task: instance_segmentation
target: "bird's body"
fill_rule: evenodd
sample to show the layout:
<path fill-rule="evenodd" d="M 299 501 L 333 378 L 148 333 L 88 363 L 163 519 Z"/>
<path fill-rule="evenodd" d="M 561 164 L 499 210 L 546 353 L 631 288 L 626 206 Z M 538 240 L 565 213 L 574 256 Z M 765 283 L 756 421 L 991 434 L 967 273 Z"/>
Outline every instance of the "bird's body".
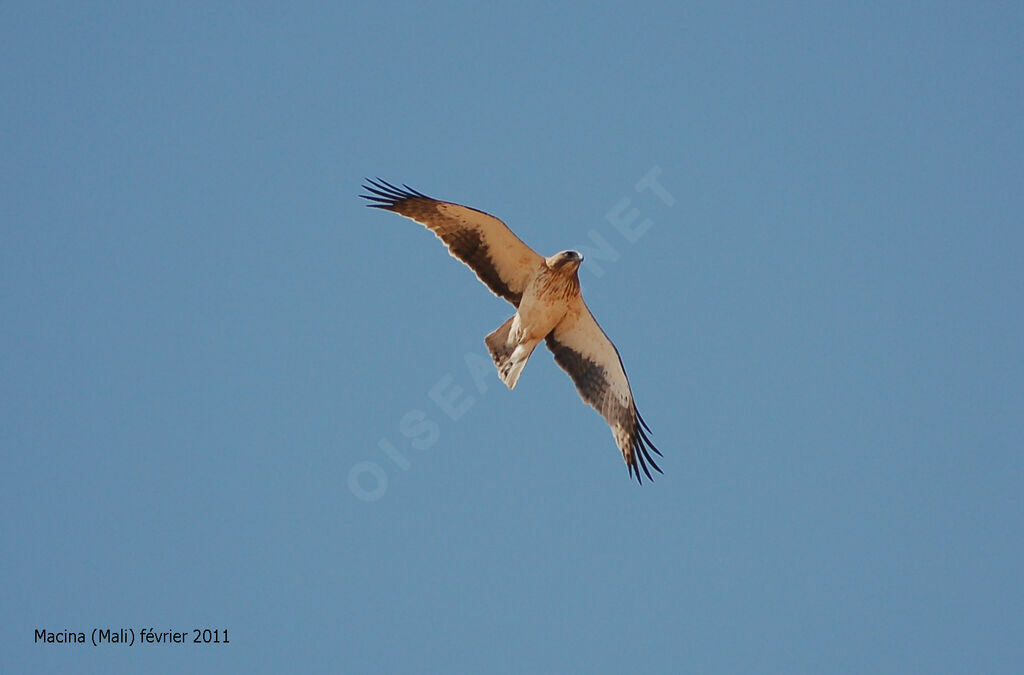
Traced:
<path fill-rule="evenodd" d="M 406 187 L 400 188 L 379 180 L 364 185 L 371 206 L 393 211 L 425 225 L 447 245 L 451 254 L 468 265 L 491 291 L 515 305 L 517 312 L 484 339 L 501 378 L 509 389 L 514 389 L 529 358 L 541 341 L 545 341 L 558 363 L 572 378 L 582 398 L 607 420 L 631 473 L 640 481 L 640 468 L 651 478 L 647 465 L 662 472 L 647 450 L 660 454 L 647 437 L 647 427 L 637 410 L 618 352 L 594 319 L 582 297 L 577 273 L 584 256 L 575 251 L 564 251 L 545 258 L 530 249 L 497 218 L 469 207 L 433 199 Z"/>
<path fill-rule="evenodd" d="M 574 251 L 566 251 L 542 260 L 536 267 L 530 281 L 525 288 L 516 313 L 485 339 L 502 380 L 510 389 L 514 388 L 525 365 L 536 346 L 550 334 L 570 314 L 579 314 L 582 300 L 577 272 L 582 256 Z"/>

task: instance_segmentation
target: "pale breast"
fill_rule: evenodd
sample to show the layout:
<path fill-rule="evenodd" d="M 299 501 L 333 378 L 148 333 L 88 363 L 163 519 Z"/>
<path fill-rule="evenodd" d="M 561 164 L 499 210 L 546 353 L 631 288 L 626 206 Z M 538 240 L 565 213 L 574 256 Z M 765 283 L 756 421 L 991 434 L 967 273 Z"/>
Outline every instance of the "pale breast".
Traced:
<path fill-rule="evenodd" d="M 531 281 L 523 295 L 518 312 L 520 319 L 520 327 L 524 336 L 529 339 L 543 339 L 562 319 L 580 293 L 578 280 L 574 273 L 571 277 L 548 270 L 544 270 Z"/>

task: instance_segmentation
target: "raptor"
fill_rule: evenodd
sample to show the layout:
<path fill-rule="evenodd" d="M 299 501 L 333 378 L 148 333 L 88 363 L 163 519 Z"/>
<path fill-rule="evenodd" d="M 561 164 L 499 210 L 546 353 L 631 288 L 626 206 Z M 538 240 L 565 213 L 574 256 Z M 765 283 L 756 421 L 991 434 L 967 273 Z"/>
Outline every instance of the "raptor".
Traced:
<path fill-rule="evenodd" d="M 399 187 L 384 180 L 367 180 L 362 197 L 370 202 L 368 206 L 390 211 L 414 220 L 432 231 L 447 247 L 451 255 L 466 264 L 493 293 L 511 303 L 517 311 L 484 339 L 503 383 L 513 390 L 534 349 L 543 341 L 554 356 L 555 361 L 573 380 L 582 399 L 600 413 L 609 425 L 631 475 L 642 483 L 641 471 L 652 480 L 651 468 L 662 473 L 650 452 L 660 455 L 648 436 L 650 430 L 637 409 L 619 353 L 598 324 L 582 298 L 578 272 L 584 256 L 570 249 L 544 258 L 520 240 L 500 219 L 477 209 L 431 198 L 405 185 Z"/>

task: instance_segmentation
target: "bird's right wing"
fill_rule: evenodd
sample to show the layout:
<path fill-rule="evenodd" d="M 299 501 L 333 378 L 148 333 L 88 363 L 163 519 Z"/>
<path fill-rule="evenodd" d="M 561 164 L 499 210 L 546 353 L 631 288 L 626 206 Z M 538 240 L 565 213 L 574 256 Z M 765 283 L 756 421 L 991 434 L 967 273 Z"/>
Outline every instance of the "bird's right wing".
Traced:
<path fill-rule="evenodd" d="M 372 202 L 367 206 L 388 210 L 409 218 L 425 226 L 444 242 L 452 256 L 464 262 L 493 293 L 507 300 L 518 308 L 523 292 L 544 259 L 524 243 L 499 219 L 481 211 L 457 204 L 436 200 L 405 186 L 400 188 L 378 179 L 369 181 L 363 186 L 370 194 L 360 196 Z"/>

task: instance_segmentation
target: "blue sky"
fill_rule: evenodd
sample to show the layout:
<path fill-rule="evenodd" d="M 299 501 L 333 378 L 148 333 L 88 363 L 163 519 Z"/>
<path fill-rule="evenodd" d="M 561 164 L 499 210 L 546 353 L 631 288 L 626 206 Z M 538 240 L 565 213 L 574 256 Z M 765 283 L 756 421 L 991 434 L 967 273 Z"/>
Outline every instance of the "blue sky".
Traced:
<path fill-rule="evenodd" d="M 1011 3 L 703 4 L 417 4 L 109 3 L 69 7 L 25 2 L 0 6 L 0 304 L 2 596 L 3 672 L 1019 672 L 1024 668 L 1023 325 L 1024 11 Z M 581 277 L 587 301 L 619 349 L 666 470 L 651 486 L 631 484 L 610 433 L 543 349 L 536 352 L 513 393 L 485 368 L 483 337 L 512 314 L 414 222 L 365 208 L 357 197 L 363 177 L 378 176 L 497 214 L 540 253 L 591 246 Z M 33 644 L 33 630 L 123 629 L 228 629 L 230 645 L 73 646 Z M 652 170 L 671 199 L 635 187 Z M 630 242 L 612 222 L 628 216 L 644 233 Z"/>

